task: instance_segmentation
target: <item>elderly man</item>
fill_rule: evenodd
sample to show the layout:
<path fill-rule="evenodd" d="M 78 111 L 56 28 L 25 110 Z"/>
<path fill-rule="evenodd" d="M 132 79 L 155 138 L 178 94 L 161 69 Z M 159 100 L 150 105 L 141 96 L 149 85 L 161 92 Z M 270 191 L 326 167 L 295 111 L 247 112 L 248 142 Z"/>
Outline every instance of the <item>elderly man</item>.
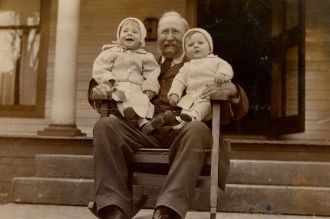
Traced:
<path fill-rule="evenodd" d="M 212 135 L 208 126 L 202 122 L 190 122 L 179 129 L 173 129 L 167 126 L 162 127 L 158 130 L 147 135 L 120 118 L 111 115 L 97 121 L 94 128 L 94 150 L 95 200 L 97 213 L 100 218 L 124 219 L 130 218 L 132 207 L 132 192 L 129 188 L 128 181 L 131 160 L 135 151 L 143 147 L 157 147 L 162 146 L 170 149 L 169 156 L 170 168 L 158 198 L 153 215 L 153 219 L 183 219 L 187 212 L 194 188 L 206 157 L 212 143 Z M 159 94 L 153 101 L 157 111 L 162 111 L 172 109 L 166 96 L 175 75 L 186 60 L 182 50 L 182 37 L 188 29 L 188 23 L 177 12 L 167 12 L 160 19 L 158 27 L 158 45 L 161 56 L 159 60 L 161 67 L 161 74 L 159 78 L 161 89 Z M 202 98 L 207 98 L 211 95 L 222 93 L 232 98 L 231 105 L 234 115 L 233 119 L 240 119 L 247 111 L 248 103 L 245 93 L 239 86 L 232 83 L 225 83 L 220 86 L 214 85 L 209 86 L 202 94 Z M 220 178 L 220 187 L 224 189 L 229 163 L 227 154 L 222 147 L 222 164 L 221 169 L 224 174 Z M 105 93 L 104 88 L 97 86 L 91 89 L 91 96 Z"/>

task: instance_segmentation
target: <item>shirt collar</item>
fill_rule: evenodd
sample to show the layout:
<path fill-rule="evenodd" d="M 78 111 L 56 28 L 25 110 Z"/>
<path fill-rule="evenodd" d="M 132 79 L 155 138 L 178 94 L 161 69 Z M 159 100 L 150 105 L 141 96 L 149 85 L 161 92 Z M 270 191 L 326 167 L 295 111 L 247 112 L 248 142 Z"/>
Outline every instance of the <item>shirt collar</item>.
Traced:
<path fill-rule="evenodd" d="M 181 56 L 178 57 L 173 59 L 172 64 L 172 65 L 182 63 L 184 58 L 185 57 L 183 53 L 182 52 Z M 165 57 L 163 56 L 161 56 L 161 62 L 162 64 L 165 60 Z"/>

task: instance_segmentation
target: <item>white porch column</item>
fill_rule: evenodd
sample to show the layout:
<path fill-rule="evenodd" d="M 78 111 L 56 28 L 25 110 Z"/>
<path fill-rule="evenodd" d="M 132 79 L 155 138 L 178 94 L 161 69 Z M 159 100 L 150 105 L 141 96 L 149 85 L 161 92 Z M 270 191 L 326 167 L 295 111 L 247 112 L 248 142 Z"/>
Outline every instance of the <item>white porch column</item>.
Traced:
<path fill-rule="evenodd" d="M 69 136 L 82 135 L 79 129 L 77 129 L 75 124 L 76 120 L 76 82 L 77 50 L 78 42 L 79 20 L 80 0 L 59 0 L 58 3 L 57 29 L 56 36 L 55 59 L 55 65 L 53 86 L 52 107 L 51 116 L 52 124 L 43 131 L 37 133 L 41 135 L 60 135 Z"/>

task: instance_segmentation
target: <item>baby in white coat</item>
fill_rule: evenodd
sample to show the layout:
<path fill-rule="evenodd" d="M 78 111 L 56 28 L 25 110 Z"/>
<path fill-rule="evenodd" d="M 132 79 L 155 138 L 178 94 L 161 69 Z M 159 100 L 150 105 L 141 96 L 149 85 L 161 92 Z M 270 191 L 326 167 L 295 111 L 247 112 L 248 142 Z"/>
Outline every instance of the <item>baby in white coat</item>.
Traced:
<path fill-rule="evenodd" d="M 230 64 L 224 60 L 213 54 L 213 43 L 212 38 L 208 32 L 200 28 L 193 28 L 186 32 L 183 38 L 183 45 L 184 53 L 190 61 L 185 63 L 173 80 L 172 85 L 168 93 L 169 103 L 174 106 L 178 106 L 182 108 L 180 119 L 186 122 L 193 121 L 203 121 L 211 119 L 211 104 L 209 100 L 200 98 L 202 91 L 209 85 L 215 82 L 219 84 L 229 81 L 233 78 L 234 73 Z"/>
<path fill-rule="evenodd" d="M 148 121 L 146 120 L 153 117 L 154 111 L 154 107 L 149 100 L 157 95 L 160 87 L 158 80 L 160 72 L 160 67 L 152 54 L 143 49 L 145 42 L 146 30 L 142 22 L 138 18 L 128 17 L 119 24 L 117 31 L 117 41 L 103 47 L 103 51 L 99 54 L 94 63 L 93 68 L 93 77 L 98 84 L 102 84 L 109 92 L 110 98 L 115 101 L 118 109 L 121 114 L 129 122 L 140 127 Z"/>

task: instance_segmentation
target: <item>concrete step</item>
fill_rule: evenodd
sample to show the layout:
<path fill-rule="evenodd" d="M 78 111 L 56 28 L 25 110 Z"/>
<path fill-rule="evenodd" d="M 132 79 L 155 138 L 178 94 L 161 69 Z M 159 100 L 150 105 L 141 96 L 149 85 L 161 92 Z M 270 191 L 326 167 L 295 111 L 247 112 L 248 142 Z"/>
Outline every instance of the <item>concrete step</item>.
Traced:
<path fill-rule="evenodd" d="M 250 185 L 227 184 L 226 191 L 220 191 L 218 210 L 226 212 L 242 212 L 272 214 L 286 214 L 309 215 L 317 215 L 330 216 L 330 188 L 324 187 L 311 187 L 289 186 Z M 191 205 L 192 210 L 203 211 L 209 210 L 209 188 L 196 188 Z M 144 208 L 152 208 L 157 199 L 157 195 L 160 190 L 160 186 L 152 186 L 136 185 L 134 187 L 135 197 L 139 197 L 142 193 L 148 193 L 149 198 Z"/>
<path fill-rule="evenodd" d="M 57 154 L 41 154 L 35 156 L 36 168 L 36 176 L 45 177 L 71 178 L 93 178 L 93 155 L 79 155 Z"/>
<path fill-rule="evenodd" d="M 254 160 L 253 160 L 231 160 L 231 168 L 228 180 L 229 183 L 234 184 L 245 184 L 268 185 L 278 185 L 305 186 L 330 187 L 330 162 L 319 162 L 287 161 Z M 89 155 L 61 155 L 52 154 L 48 155 L 36 155 L 36 176 L 45 177 L 80 178 L 93 178 L 93 158 Z"/>
<path fill-rule="evenodd" d="M 219 211 L 234 212 L 264 213 L 281 214 L 320 215 L 330 215 L 330 188 L 324 187 L 281 186 L 261 185 L 247 185 L 229 184 L 225 192 L 220 191 L 220 201 L 218 207 Z M 37 177 L 13 178 L 13 200 L 18 203 L 34 203 L 51 204 L 74 205 L 85 205 L 93 199 L 93 179 L 49 178 Z M 135 199 L 143 193 L 147 193 L 149 198 L 144 208 L 153 208 L 160 189 L 160 185 L 134 185 L 134 197 Z M 209 188 L 204 187 L 200 188 L 196 188 L 191 205 L 193 210 L 209 210 Z"/>
<path fill-rule="evenodd" d="M 75 205 L 86 205 L 90 201 L 93 196 L 93 179 L 61 178 L 32 177 L 15 177 L 12 181 L 12 193 L 13 201 L 19 203 L 33 203 L 52 204 Z"/>
<path fill-rule="evenodd" d="M 230 173 L 228 177 L 228 182 L 232 184 L 245 184 L 268 185 L 277 185 L 300 186 L 330 187 L 330 162 L 315 162 L 293 161 L 275 161 L 253 160 L 234 160 L 231 162 Z"/>

